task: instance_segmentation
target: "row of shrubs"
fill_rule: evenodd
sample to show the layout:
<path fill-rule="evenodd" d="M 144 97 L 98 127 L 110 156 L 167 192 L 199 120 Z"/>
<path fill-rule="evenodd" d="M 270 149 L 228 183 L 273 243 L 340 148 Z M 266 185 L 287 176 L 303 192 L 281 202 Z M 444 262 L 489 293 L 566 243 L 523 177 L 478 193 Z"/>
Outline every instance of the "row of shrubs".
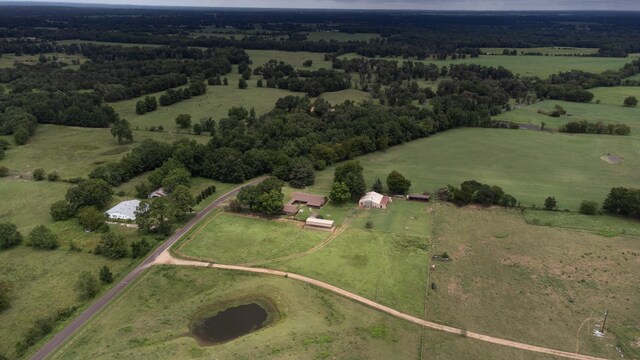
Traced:
<path fill-rule="evenodd" d="M 201 191 L 201 193 L 197 195 L 195 199 L 197 205 L 198 204 L 200 203 L 208 197 L 212 195 L 216 191 L 216 187 L 212 185 L 213 186 L 210 186 Z"/>

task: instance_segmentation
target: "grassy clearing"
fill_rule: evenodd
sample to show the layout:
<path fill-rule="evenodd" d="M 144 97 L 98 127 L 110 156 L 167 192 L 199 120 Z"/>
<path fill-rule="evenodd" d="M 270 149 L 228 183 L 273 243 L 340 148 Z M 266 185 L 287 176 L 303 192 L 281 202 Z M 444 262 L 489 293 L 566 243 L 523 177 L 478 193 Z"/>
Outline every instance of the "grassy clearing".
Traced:
<path fill-rule="evenodd" d="M 295 52 L 272 50 L 246 50 L 247 54 L 249 55 L 252 62 L 252 67 L 260 66 L 272 59 L 279 61 L 283 61 L 288 64 L 292 65 L 294 68 L 301 69 L 316 70 L 321 68 L 330 69 L 332 66 L 330 61 L 324 60 L 324 54 L 322 53 L 299 51 L 301 52 Z M 307 60 L 312 60 L 313 62 L 312 66 L 308 68 L 303 67 L 303 63 Z"/>
<path fill-rule="evenodd" d="M 321 93 L 320 98 L 324 99 L 333 105 L 340 104 L 347 100 L 353 101 L 357 103 L 372 100 L 372 97 L 370 93 L 359 90 L 352 89 L 343 90 L 334 92 Z"/>
<path fill-rule="evenodd" d="M 145 139 L 153 139 L 172 142 L 183 137 L 189 137 L 204 142 L 209 141 L 209 136 L 196 136 L 166 132 L 134 131 L 134 143 L 119 145 L 108 129 L 85 128 L 54 125 L 39 125 L 35 134 L 26 145 L 11 147 L 6 153 L 6 157 L 0 161 L 0 165 L 5 166 L 15 173 L 28 177 L 35 168 L 44 168 L 46 172 L 57 171 L 62 178 L 69 178 L 87 175 L 96 165 L 106 162 L 119 160 L 126 153 Z"/>
<path fill-rule="evenodd" d="M 640 236 L 640 221 L 622 217 L 606 215 L 589 216 L 573 212 L 534 210 L 526 209 L 523 214 L 525 219 L 529 224 L 550 226 L 563 228 L 588 230 L 598 235 L 607 236 L 631 235 Z"/>
<path fill-rule="evenodd" d="M 585 120 L 591 122 L 614 123 L 624 123 L 631 127 L 631 136 L 640 138 L 640 108 L 623 106 L 623 102 L 626 97 L 633 96 L 640 99 L 640 87 L 605 87 L 590 89 L 594 96 L 594 101 L 590 103 L 582 103 L 548 100 L 522 107 L 515 110 L 503 113 L 495 117 L 495 119 L 540 126 L 543 121 L 549 129 L 557 129 L 562 125 L 570 121 L 578 121 Z M 556 118 L 550 117 L 537 111 L 551 112 L 555 105 L 560 105 L 567 111 L 567 115 Z"/>
<path fill-rule="evenodd" d="M 448 184 L 456 185 L 471 179 L 500 186 L 524 205 L 542 205 L 546 196 L 555 196 L 561 208 L 577 210 L 582 199 L 602 202 L 613 186 L 637 187 L 637 180 L 640 176 L 640 164 L 637 158 L 638 146 L 636 139 L 630 136 L 580 135 L 571 135 L 524 130 L 506 130 L 465 128 L 452 130 L 358 158 L 365 170 L 365 179 L 369 187 L 378 176 L 384 182 L 388 173 L 395 169 L 412 181 L 411 192 L 432 191 Z M 317 174 L 315 187 L 329 189 L 332 182 L 334 166 Z M 617 152 L 625 160 L 613 166 L 599 159 L 600 155 Z"/>
<path fill-rule="evenodd" d="M 85 359 L 89 357 L 106 359 L 125 358 L 147 359 L 204 358 L 230 359 L 283 358 L 308 359 L 341 358 L 370 358 L 381 359 L 392 358 L 415 359 L 418 354 L 422 333 L 419 327 L 377 312 L 347 300 L 288 279 L 235 273 L 211 269 L 167 267 L 155 267 L 113 306 L 94 322 L 59 355 L 66 359 Z M 237 299 L 267 296 L 278 307 L 283 316 L 279 322 L 261 330 L 223 344 L 202 347 L 192 338 L 187 336 L 189 320 L 206 305 Z"/>
<path fill-rule="evenodd" d="M 38 63 L 39 55 L 25 55 L 17 56 L 13 54 L 8 54 L 0 54 L 0 68 L 13 68 L 16 62 L 29 65 L 34 65 Z M 78 65 L 73 65 L 71 64 L 73 60 L 80 60 L 82 64 L 87 60 L 84 56 L 79 54 L 75 55 L 71 55 L 63 53 L 45 53 L 46 57 L 58 56 L 58 62 L 64 62 L 68 64 L 68 69 L 74 69 L 78 68 Z"/>
<path fill-rule="evenodd" d="M 307 40 L 312 41 L 321 41 L 319 40 L 344 42 L 349 41 L 368 41 L 374 39 L 379 39 L 380 35 L 376 33 L 352 33 L 330 32 L 308 32 L 307 35 Z"/>
<path fill-rule="evenodd" d="M 329 233 L 302 229 L 298 224 L 244 217 L 227 213 L 220 213 L 210 217 L 184 241 L 178 249 L 178 253 L 193 257 L 223 263 L 233 264 L 274 258 L 291 254 L 302 252 L 313 247 L 329 236 Z"/>
<path fill-rule="evenodd" d="M 451 64 L 477 64 L 487 66 L 501 66 L 506 68 L 517 74 L 524 76 L 537 76 L 544 78 L 555 73 L 573 70 L 580 70 L 597 73 L 607 70 L 616 70 L 620 68 L 625 64 L 630 62 L 631 58 L 615 58 L 581 57 L 545 56 L 513 56 L 491 55 L 482 55 L 477 58 L 472 58 L 453 60 L 424 60 L 423 63 L 432 63 L 440 66 L 447 66 Z M 355 54 L 346 54 L 342 56 L 350 58 L 359 56 Z M 403 61 L 403 59 L 395 58 L 388 58 L 391 60 Z"/>
<path fill-rule="evenodd" d="M 416 315 L 421 316 L 424 310 L 424 296 L 427 276 L 429 216 L 425 209 L 417 204 L 404 202 L 396 202 L 387 210 L 359 211 L 349 228 L 326 246 L 316 252 L 306 256 L 280 263 L 275 263 L 268 266 L 310 276 L 344 288 L 391 307 Z M 365 223 L 370 219 L 373 223 L 373 229 L 365 230 Z"/>
<path fill-rule="evenodd" d="M 303 93 L 297 93 L 286 90 L 270 88 L 260 88 L 256 87 L 257 77 L 253 77 L 248 81 L 249 87 L 243 90 L 238 88 L 239 74 L 235 71 L 225 76 L 229 79 L 229 86 L 209 86 L 206 95 L 199 96 L 168 106 L 159 106 L 157 110 L 143 115 L 135 114 L 135 103 L 144 97 L 131 99 L 110 104 L 122 117 L 130 121 L 133 128 L 145 129 L 154 126 L 163 126 L 165 130 L 176 131 L 175 118 L 180 114 L 186 113 L 192 115 L 192 123 L 197 123 L 200 119 L 212 117 L 216 120 L 227 116 L 228 110 L 235 106 L 243 106 L 249 110 L 253 106 L 258 116 L 273 109 L 277 99 L 290 95 L 296 95 L 303 96 Z M 150 94 L 159 98 L 164 92 Z"/>
<path fill-rule="evenodd" d="M 545 55 L 563 56 L 582 55 L 590 55 L 598 53 L 598 48 L 588 48 L 566 47 L 535 47 L 533 48 L 507 48 L 510 50 L 516 49 L 519 55 L 526 52 L 533 53 L 541 53 Z M 504 48 L 480 48 L 481 52 L 493 55 L 502 55 Z"/>
<path fill-rule="evenodd" d="M 640 355 L 631 342 L 640 338 L 636 323 L 640 312 L 640 289 L 636 280 L 640 274 L 640 244 L 637 237 L 630 236 L 609 238 L 578 231 L 541 226 L 527 225 L 517 211 L 458 208 L 447 205 L 440 205 L 435 208 L 434 229 L 434 253 L 448 252 L 454 261 L 447 263 L 435 263 L 437 268 L 431 272 L 430 281 L 436 283 L 437 291 L 429 290 L 427 297 L 427 315 L 429 319 L 496 336 L 569 351 L 576 351 L 577 344 L 581 353 L 612 358 L 619 356 L 612 345 L 619 345 L 625 353 L 625 357 L 636 358 Z M 609 309 L 608 332 L 603 340 L 590 335 L 596 322 L 601 321 L 605 309 Z M 579 332 L 580 325 L 586 320 L 585 324 Z"/>

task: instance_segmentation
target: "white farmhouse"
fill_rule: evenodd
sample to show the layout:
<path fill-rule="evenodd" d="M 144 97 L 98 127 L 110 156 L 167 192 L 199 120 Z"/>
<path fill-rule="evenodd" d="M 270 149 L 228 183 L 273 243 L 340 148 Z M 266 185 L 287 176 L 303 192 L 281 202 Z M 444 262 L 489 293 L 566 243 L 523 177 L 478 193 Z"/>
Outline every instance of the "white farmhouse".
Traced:
<path fill-rule="evenodd" d="M 128 201 L 124 201 L 120 203 L 108 210 L 105 214 L 108 218 L 112 219 L 129 220 L 136 220 L 136 210 L 140 204 L 140 200 L 130 200 Z"/>
<path fill-rule="evenodd" d="M 388 203 L 392 201 L 390 197 L 372 191 L 365 194 L 359 201 L 359 206 L 368 209 L 373 208 L 377 208 L 386 209 Z"/>

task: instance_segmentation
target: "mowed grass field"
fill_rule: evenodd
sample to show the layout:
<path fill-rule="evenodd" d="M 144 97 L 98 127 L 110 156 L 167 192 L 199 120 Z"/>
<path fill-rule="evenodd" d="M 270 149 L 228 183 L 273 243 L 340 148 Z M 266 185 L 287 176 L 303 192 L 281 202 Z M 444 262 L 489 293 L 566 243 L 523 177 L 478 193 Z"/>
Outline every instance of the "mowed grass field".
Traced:
<path fill-rule="evenodd" d="M 501 66 L 523 76 L 538 76 L 542 78 L 546 78 L 550 75 L 555 73 L 576 70 L 598 73 L 608 70 L 616 70 L 622 67 L 623 65 L 632 61 L 633 57 L 623 58 L 576 57 L 570 56 L 514 56 L 492 55 L 480 55 L 479 57 L 453 60 L 422 60 L 423 63 L 432 63 L 440 67 L 452 64 L 474 64 L 497 67 Z M 342 56 L 348 58 L 358 57 L 357 54 L 350 53 Z M 386 58 L 389 60 L 396 60 L 401 63 L 404 59 L 398 58 Z"/>
<path fill-rule="evenodd" d="M 188 137 L 204 143 L 210 139 L 208 135 L 197 136 L 166 131 L 162 132 L 134 131 L 134 143 L 118 144 L 117 140 L 110 134 L 110 129 L 98 128 L 85 128 L 42 124 L 37 127 L 35 134 L 25 146 L 13 146 L 7 150 L 5 158 L 0 161 L 0 166 L 7 166 L 13 174 L 29 178 L 33 170 L 37 168 L 43 168 L 47 172 L 56 171 L 63 178 L 86 176 L 99 164 L 111 161 L 117 161 L 129 151 L 146 139 L 172 142 L 184 137 Z M 0 192 L 3 188 L 0 184 Z"/>
<path fill-rule="evenodd" d="M 93 322 L 58 355 L 65 359 L 83 359 L 90 358 L 113 359 L 127 358 L 146 359 L 204 358 L 227 359 L 291 358 L 300 359 L 362 358 L 381 359 L 397 358 L 412 359 L 419 357 L 422 330 L 417 326 L 385 315 L 340 297 L 288 279 L 228 272 L 220 270 L 162 266 L 153 268 L 98 319 Z M 270 326 L 231 341 L 213 346 L 201 346 L 191 337 L 187 336 L 191 319 L 199 310 L 208 305 L 236 299 L 257 298 L 269 298 L 281 312 L 281 320 Z M 443 341 L 452 341 L 453 335 Z"/>
<path fill-rule="evenodd" d="M 38 63 L 39 55 L 25 55 L 17 56 L 14 54 L 9 54 L 5 53 L 0 55 L 0 68 L 11 68 L 15 67 L 15 63 L 17 62 L 22 64 L 33 65 Z M 80 60 L 81 64 L 87 60 L 84 56 L 79 54 L 75 55 L 71 55 L 63 53 L 44 53 L 48 57 L 58 56 L 58 62 L 64 62 L 68 64 L 68 69 L 74 69 L 78 68 L 78 65 L 72 65 L 72 60 Z"/>
<path fill-rule="evenodd" d="M 218 213 L 208 218 L 194 231 L 185 240 L 176 251 L 180 255 L 186 255 L 191 258 L 195 258 L 229 264 L 235 264 L 268 259 L 303 252 L 315 246 L 331 234 L 325 232 L 304 230 L 295 221 L 288 222 L 245 217 L 228 213 Z"/>
<path fill-rule="evenodd" d="M 590 55 L 598 53 L 598 48 L 588 48 L 566 47 L 537 47 L 533 48 L 506 48 L 509 50 L 517 50 L 519 56 L 522 52 L 527 53 L 541 53 L 547 55 L 560 56 L 583 55 Z M 480 48 L 481 52 L 494 55 L 502 55 L 504 48 Z"/>
<path fill-rule="evenodd" d="M 411 192 L 433 191 L 448 184 L 457 186 L 464 181 L 474 179 L 481 182 L 500 186 L 508 193 L 512 194 L 522 205 L 528 206 L 532 205 L 541 206 L 547 196 L 555 196 L 561 209 L 577 210 L 582 200 L 603 201 L 611 188 L 616 186 L 637 187 L 637 180 L 640 176 L 640 160 L 637 155 L 640 148 L 637 139 L 631 136 L 579 135 L 523 130 L 465 128 L 448 131 L 358 158 L 364 169 L 366 183 L 369 187 L 378 177 L 384 182 L 390 170 L 398 170 L 412 182 Z M 330 190 L 335 165 L 317 173 L 315 188 Z M 625 159 L 620 163 L 613 165 L 600 160 L 601 155 L 614 152 Z"/>
<path fill-rule="evenodd" d="M 630 126 L 631 130 L 630 135 L 624 137 L 636 137 L 640 136 L 640 108 L 625 107 L 621 105 L 588 103 L 579 103 L 550 100 L 546 100 L 541 102 L 526 106 L 507 112 L 502 113 L 493 118 L 497 120 L 512 121 L 521 124 L 528 124 L 540 127 L 543 121 L 545 124 L 545 128 L 551 130 L 557 130 L 563 125 L 571 121 L 576 121 L 601 122 L 604 124 L 617 124 L 622 123 Z M 537 111 L 551 112 L 556 105 L 563 107 L 570 116 L 566 115 L 558 117 L 551 117 Z M 603 134 L 597 136 L 611 136 Z M 614 137 L 621 138 L 619 135 Z"/>
<path fill-rule="evenodd" d="M 322 40 L 329 41 L 336 41 L 340 42 L 351 41 L 367 41 L 380 38 L 380 34 L 374 33 L 353 33 L 331 32 L 308 32 L 307 35 L 307 40 L 312 41 L 318 41 Z"/>
<path fill-rule="evenodd" d="M 290 271 L 312 277 L 346 289 L 393 308 L 421 317 L 424 310 L 424 298 L 427 278 L 429 249 L 430 215 L 424 204 L 402 201 L 396 201 L 386 210 L 358 211 L 348 228 L 324 247 L 315 252 L 302 257 L 282 262 L 275 262 L 263 266 Z M 372 229 L 366 229 L 365 225 L 368 221 L 372 221 Z"/>
<path fill-rule="evenodd" d="M 453 258 L 451 262 L 432 262 L 437 268 L 430 273 L 430 281 L 436 283 L 437 289 L 428 291 L 426 308 L 428 319 L 495 336 L 563 350 L 610 358 L 620 358 L 615 346 L 620 347 L 625 358 L 640 358 L 638 319 L 640 315 L 640 287 L 637 280 L 640 275 L 640 238 L 636 236 L 603 237 L 587 231 L 528 225 L 516 210 L 459 208 L 449 205 L 436 205 L 434 213 L 434 253 L 446 252 Z M 593 337 L 592 330 L 601 324 L 605 310 L 610 310 L 604 339 Z"/>

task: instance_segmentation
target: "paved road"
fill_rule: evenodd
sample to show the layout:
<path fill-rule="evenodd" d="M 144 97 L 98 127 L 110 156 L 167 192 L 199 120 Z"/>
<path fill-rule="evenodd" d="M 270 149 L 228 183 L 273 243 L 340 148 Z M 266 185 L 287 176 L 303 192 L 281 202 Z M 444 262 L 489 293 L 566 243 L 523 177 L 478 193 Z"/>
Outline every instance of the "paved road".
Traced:
<path fill-rule="evenodd" d="M 59 347 L 67 341 L 85 324 L 94 316 L 103 309 L 127 287 L 130 283 L 135 281 L 149 266 L 153 264 L 157 257 L 174 244 L 186 233 L 214 209 L 236 194 L 243 187 L 247 185 L 253 185 L 263 180 L 265 178 L 259 178 L 247 184 L 236 188 L 226 193 L 202 210 L 184 226 L 168 239 L 147 258 L 107 292 L 84 311 L 62 330 L 57 334 L 37 352 L 30 358 L 33 360 L 40 360 L 45 359 L 55 352 Z"/>
<path fill-rule="evenodd" d="M 440 331 L 451 333 L 482 341 L 509 347 L 576 360 L 606 360 L 601 358 L 548 348 L 509 340 L 490 336 L 440 324 L 422 319 L 399 311 L 378 303 L 366 298 L 330 284 L 308 277 L 293 273 L 270 269 L 244 266 L 219 264 L 200 261 L 184 260 L 175 258 L 167 251 L 157 258 L 156 264 L 168 264 L 182 266 L 188 266 L 205 267 L 254 273 L 272 275 L 296 280 L 310 284 L 330 291 L 396 317 L 422 326 Z"/>

